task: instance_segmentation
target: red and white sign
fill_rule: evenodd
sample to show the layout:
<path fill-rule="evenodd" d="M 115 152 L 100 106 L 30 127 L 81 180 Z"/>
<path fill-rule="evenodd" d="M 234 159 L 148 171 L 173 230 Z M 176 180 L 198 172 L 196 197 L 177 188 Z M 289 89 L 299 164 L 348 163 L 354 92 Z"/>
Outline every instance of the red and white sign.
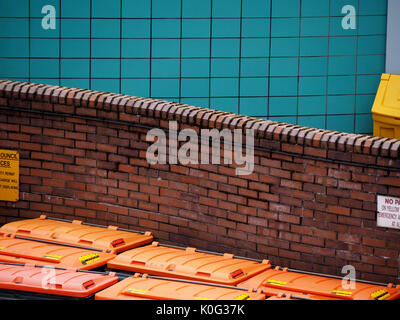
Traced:
<path fill-rule="evenodd" d="M 400 198 L 396 198 L 387 196 L 382 196 L 378 195 L 377 200 L 377 226 L 391 228 L 400 229 Z"/>

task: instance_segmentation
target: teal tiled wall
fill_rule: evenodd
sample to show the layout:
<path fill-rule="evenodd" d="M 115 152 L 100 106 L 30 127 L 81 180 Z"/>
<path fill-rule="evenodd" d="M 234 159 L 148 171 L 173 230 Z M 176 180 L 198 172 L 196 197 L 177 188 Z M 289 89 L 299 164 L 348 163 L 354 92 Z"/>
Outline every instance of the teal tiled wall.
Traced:
<path fill-rule="evenodd" d="M 253 116 L 320 128 L 362 133 L 372 133 L 372 118 L 370 112 L 381 74 L 385 68 L 386 24 L 387 0 L 114 0 L 0 0 L 0 78 L 45 83 L 159 98 Z M 56 8 L 56 30 L 42 29 L 42 8 L 47 4 Z M 356 10 L 356 29 L 342 29 L 343 5 L 353 5 Z"/>

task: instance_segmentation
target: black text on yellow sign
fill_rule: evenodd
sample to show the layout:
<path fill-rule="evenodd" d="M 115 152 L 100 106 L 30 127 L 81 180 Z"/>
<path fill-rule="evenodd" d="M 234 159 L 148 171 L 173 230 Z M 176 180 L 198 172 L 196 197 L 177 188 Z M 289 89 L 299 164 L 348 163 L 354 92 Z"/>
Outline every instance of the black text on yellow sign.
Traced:
<path fill-rule="evenodd" d="M 19 153 L 16 151 L 4 150 L 0 150 L 0 200 L 7 201 L 12 201 L 14 202 L 19 200 Z"/>

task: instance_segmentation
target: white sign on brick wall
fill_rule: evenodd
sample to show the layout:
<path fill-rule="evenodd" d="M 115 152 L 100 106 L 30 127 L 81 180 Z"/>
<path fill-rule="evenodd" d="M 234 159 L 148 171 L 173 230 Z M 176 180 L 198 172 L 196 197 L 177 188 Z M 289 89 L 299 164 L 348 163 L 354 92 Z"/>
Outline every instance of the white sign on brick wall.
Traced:
<path fill-rule="evenodd" d="M 377 200 L 377 226 L 391 228 L 400 229 L 400 198 L 391 197 L 387 196 L 382 196 L 378 195 Z"/>

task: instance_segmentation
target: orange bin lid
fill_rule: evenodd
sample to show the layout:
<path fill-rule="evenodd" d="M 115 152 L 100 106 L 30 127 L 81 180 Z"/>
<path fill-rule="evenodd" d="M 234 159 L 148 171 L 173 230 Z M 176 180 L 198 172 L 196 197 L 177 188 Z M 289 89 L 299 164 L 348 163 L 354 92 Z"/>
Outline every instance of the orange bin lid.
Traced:
<path fill-rule="evenodd" d="M 361 282 L 355 282 L 355 288 L 342 288 L 342 279 L 307 274 L 298 272 L 288 271 L 286 268 L 280 271 L 278 266 L 276 269 L 271 269 L 261 273 L 237 285 L 242 288 L 251 288 L 262 289 L 262 292 L 268 296 L 272 296 L 281 293 L 291 294 L 295 295 L 299 293 L 307 294 L 308 297 L 316 299 L 331 300 L 395 300 L 400 298 L 400 284 L 396 288 L 389 284 L 387 287 Z"/>
<path fill-rule="evenodd" d="M 141 276 L 135 273 L 135 276 L 127 278 L 110 287 L 98 292 L 95 296 L 95 300 L 265 300 L 265 295 L 255 292 L 251 292 L 240 290 L 233 288 L 232 289 L 210 285 L 193 283 L 183 281 L 176 281 L 150 278 L 146 275 Z"/>
<path fill-rule="evenodd" d="M 92 248 L 99 249 L 113 253 L 117 253 L 149 243 L 154 240 L 151 232 L 146 232 L 142 234 L 134 232 L 118 230 L 118 227 L 112 226 L 102 228 L 85 224 L 81 221 L 75 219 L 71 222 L 54 220 L 43 215 L 39 218 L 15 221 L 4 225 L 0 228 L 0 235 L 12 234 L 31 238 L 35 239 L 46 240 L 63 244 L 72 244 Z"/>
<path fill-rule="evenodd" d="M 5 290 L 12 290 L 47 294 L 54 295 L 74 297 L 84 298 L 92 295 L 101 290 L 114 284 L 118 281 L 118 277 L 114 273 L 106 274 L 100 274 L 84 272 L 80 272 L 66 269 L 62 270 L 53 268 L 39 267 L 28 264 L 16 266 L 0 264 L 0 289 Z"/>
<path fill-rule="evenodd" d="M 74 268 L 80 270 L 90 270 L 104 265 L 111 259 L 115 257 L 115 254 L 108 253 L 77 248 L 59 245 L 50 244 L 34 241 L 12 238 L 14 237 L 8 237 L 0 236 L 0 262 L 23 263 L 31 263 L 39 265 L 47 265 L 68 268 Z"/>
<path fill-rule="evenodd" d="M 251 277 L 269 268 L 270 266 L 269 261 L 258 262 L 236 258 L 231 254 L 220 255 L 208 253 L 196 252 L 196 248 L 172 248 L 160 245 L 155 241 L 153 244 L 139 248 L 126 251 L 118 255 L 112 260 L 107 263 L 108 267 L 117 269 L 183 279 L 189 279 L 214 283 L 234 285 Z"/>

